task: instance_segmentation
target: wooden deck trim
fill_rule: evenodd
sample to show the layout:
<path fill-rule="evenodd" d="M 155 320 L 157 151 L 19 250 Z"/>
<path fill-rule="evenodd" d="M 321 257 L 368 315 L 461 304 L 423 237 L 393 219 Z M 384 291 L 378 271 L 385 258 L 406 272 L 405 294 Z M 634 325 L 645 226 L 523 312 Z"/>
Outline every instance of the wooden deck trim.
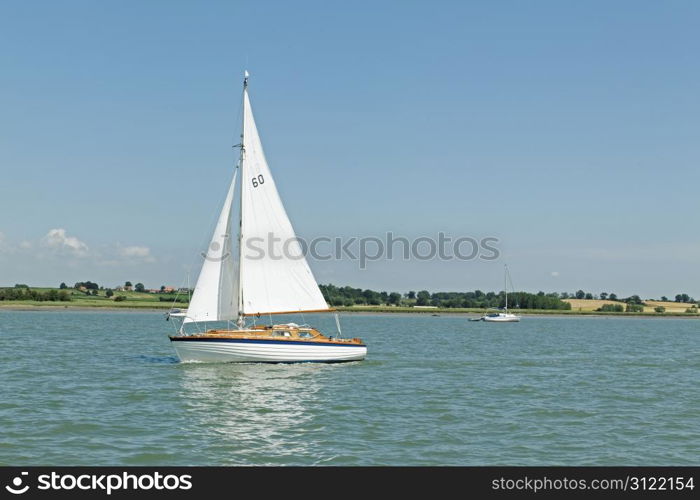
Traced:
<path fill-rule="evenodd" d="M 237 330 L 211 330 L 205 333 L 185 336 L 175 336 L 170 338 L 186 337 L 191 338 L 224 339 L 263 340 L 271 341 L 290 342 L 300 342 L 323 343 L 343 345 L 365 345 L 360 338 L 345 339 L 329 338 L 312 328 L 302 328 L 301 331 L 310 331 L 314 336 L 310 338 L 288 337 L 279 337 L 270 335 L 273 329 Z M 300 331 L 296 328 L 287 328 L 283 331 Z"/>

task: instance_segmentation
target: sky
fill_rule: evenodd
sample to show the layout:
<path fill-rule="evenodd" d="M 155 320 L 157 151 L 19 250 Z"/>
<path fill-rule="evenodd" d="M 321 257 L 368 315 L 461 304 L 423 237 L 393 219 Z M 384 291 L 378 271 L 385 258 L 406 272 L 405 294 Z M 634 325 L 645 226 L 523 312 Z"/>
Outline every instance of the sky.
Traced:
<path fill-rule="evenodd" d="M 238 154 L 232 147 L 240 133 L 241 81 L 244 68 L 251 72 L 250 95 L 270 167 L 293 225 L 301 238 L 402 236 L 408 239 L 449 237 L 498 238 L 498 260 L 380 259 L 361 267 L 353 259 L 309 261 L 318 282 L 375 289 L 453 291 L 502 289 L 504 262 L 518 290 L 611 292 L 648 298 L 686 293 L 700 298 L 699 164 L 700 156 L 700 34 L 700 3 L 692 1 L 534 1 L 341 2 L 313 1 L 277 2 L 257 1 L 0 2 L 0 287 L 20 283 L 44 287 L 89 280 L 111 287 L 129 280 L 152 288 L 195 280 Z"/>

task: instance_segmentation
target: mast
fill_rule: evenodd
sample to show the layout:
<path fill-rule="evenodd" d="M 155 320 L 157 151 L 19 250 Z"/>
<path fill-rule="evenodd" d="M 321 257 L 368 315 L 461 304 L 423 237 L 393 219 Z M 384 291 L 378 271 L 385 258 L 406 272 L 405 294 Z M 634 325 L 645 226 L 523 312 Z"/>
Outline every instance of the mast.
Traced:
<path fill-rule="evenodd" d="M 504 281 L 505 301 L 505 312 L 507 315 L 507 309 L 508 311 L 507 304 L 507 279 L 508 275 L 507 266 L 508 265 L 504 264 L 504 271 L 505 269 L 504 276 Z"/>
<path fill-rule="evenodd" d="M 238 316 L 237 325 L 240 330 L 245 326 L 243 311 L 242 267 L 242 232 L 243 210 L 243 204 L 242 187 L 239 199 L 239 219 L 238 242 L 239 251 L 238 260 L 238 277 L 237 281 L 238 285 Z M 245 127 L 245 99 L 247 91 L 249 74 L 247 70 L 244 70 L 243 92 L 241 140 L 240 147 L 239 165 L 241 176 L 241 187 L 243 184 L 243 165 L 245 158 L 245 139 L 244 135 Z"/>

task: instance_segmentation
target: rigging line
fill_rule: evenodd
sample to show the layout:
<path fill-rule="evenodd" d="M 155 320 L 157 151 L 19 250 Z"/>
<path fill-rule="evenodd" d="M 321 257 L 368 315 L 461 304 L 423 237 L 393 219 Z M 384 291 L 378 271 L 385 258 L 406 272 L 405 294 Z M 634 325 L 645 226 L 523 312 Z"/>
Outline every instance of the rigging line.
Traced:
<path fill-rule="evenodd" d="M 334 314 L 339 337 L 337 337 L 341 339 L 343 338 L 341 329 L 340 324 L 338 312 Z"/>
<path fill-rule="evenodd" d="M 515 297 L 515 303 L 516 307 L 520 307 L 517 301 L 518 297 L 515 293 L 515 289 L 512 280 L 508 267 L 506 265 L 506 271 L 507 277 L 511 287 L 512 293 Z"/>
<path fill-rule="evenodd" d="M 510 273 L 507 267 L 506 266 L 506 271 L 508 279 L 508 281 L 510 284 L 512 292 L 515 292 L 514 286 L 512 280 Z"/>
<path fill-rule="evenodd" d="M 235 125 L 230 128 L 235 131 L 240 127 L 242 122 L 243 104 L 243 97 L 241 94 L 241 98 L 237 100 L 237 111 L 235 115 L 236 119 Z M 241 129 L 236 140 L 235 132 L 233 138 L 232 143 L 240 143 L 240 136 L 243 132 Z"/>
<path fill-rule="evenodd" d="M 179 330 L 175 320 L 172 321 L 172 326 L 174 330 L 175 335 L 177 335 Z M 169 316 L 168 319 L 169 321 Z"/>
<path fill-rule="evenodd" d="M 182 287 L 179 287 L 173 300 L 171 307 L 171 309 L 173 309 L 175 305 L 180 294 L 180 289 L 183 288 L 184 288 L 184 286 L 180 286 Z M 187 278 L 186 277 L 182 284 L 180 285 L 184 285 L 187 280 Z M 189 287 L 188 289 L 188 294 L 189 292 Z M 189 307 L 189 303 L 188 301 L 188 305 Z"/>

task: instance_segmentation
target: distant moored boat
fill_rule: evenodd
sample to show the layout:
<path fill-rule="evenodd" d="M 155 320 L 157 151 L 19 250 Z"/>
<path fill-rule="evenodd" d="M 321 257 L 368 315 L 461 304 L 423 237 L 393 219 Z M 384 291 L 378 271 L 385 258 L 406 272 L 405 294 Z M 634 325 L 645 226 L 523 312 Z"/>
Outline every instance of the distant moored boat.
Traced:
<path fill-rule="evenodd" d="M 520 316 L 508 312 L 508 297 L 507 292 L 509 276 L 507 265 L 505 265 L 504 289 L 505 297 L 505 304 L 502 312 L 489 314 L 482 316 L 480 319 L 487 322 L 520 322 Z"/>

